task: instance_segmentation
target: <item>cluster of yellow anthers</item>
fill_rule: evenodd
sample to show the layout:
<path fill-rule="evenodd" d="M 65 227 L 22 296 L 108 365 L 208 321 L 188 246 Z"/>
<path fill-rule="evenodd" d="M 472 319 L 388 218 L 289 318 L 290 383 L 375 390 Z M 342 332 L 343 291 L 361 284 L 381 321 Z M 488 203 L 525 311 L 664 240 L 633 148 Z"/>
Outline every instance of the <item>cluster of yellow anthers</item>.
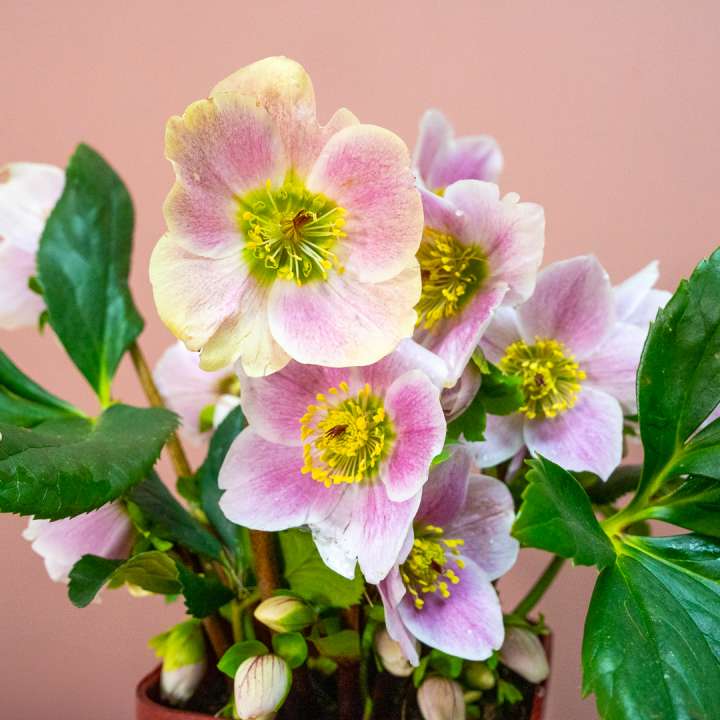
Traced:
<path fill-rule="evenodd" d="M 440 319 L 453 317 L 474 294 L 478 289 L 488 273 L 487 260 L 482 250 L 474 245 L 463 245 L 454 236 L 426 227 L 418 255 L 422 277 L 422 296 L 416 308 L 418 315 L 418 325 L 422 325 L 425 329 L 431 329 Z"/>
<path fill-rule="evenodd" d="M 581 388 L 581 382 L 586 376 L 572 355 L 566 353 L 565 345 L 557 340 L 536 338 L 533 346 L 519 340 L 507 347 L 506 353 L 499 364 L 503 372 L 521 375 L 525 403 L 520 409 L 529 419 L 542 418 L 553 418 L 574 406 Z"/>
<path fill-rule="evenodd" d="M 321 393 L 316 396 L 317 404 L 308 405 L 306 414 L 300 419 L 304 461 L 302 469 L 303 474 L 310 473 L 313 479 L 329 487 L 334 484 L 359 482 L 372 479 L 378 472 L 380 463 L 387 454 L 394 436 L 392 424 L 385 411 L 382 399 L 372 393 L 370 386 L 366 384 L 351 397 L 349 384 L 343 380 L 338 387 L 330 387 L 326 394 Z"/>
<path fill-rule="evenodd" d="M 452 562 L 458 570 L 462 570 L 464 565 L 459 548 L 464 545 L 464 540 L 444 538 L 444 530 L 438 526 L 426 525 L 417 533 L 409 556 L 400 569 L 401 576 L 407 590 L 413 597 L 416 608 L 421 609 L 426 605 L 422 595 L 438 592 L 443 599 L 451 597 L 450 585 L 457 585 L 461 579 L 448 564 Z"/>
<path fill-rule="evenodd" d="M 314 279 L 327 279 L 329 270 L 333 268 L 342 274 L 343 268 L 333 248 L 337 240 L 347 236 L 342 229 L 345 223 L 345 210 L 320 193 L 310 192 L 299 179 L 289 176 L 279 188 L 273 188 L 270 180 L 261 188 L 252 191 L 238 199 L 239 209 L 238 218 L 246 241 L 244 253 L 251 267 L 267 280 L 278 278 L 293 281 L 300 285 Z"/>

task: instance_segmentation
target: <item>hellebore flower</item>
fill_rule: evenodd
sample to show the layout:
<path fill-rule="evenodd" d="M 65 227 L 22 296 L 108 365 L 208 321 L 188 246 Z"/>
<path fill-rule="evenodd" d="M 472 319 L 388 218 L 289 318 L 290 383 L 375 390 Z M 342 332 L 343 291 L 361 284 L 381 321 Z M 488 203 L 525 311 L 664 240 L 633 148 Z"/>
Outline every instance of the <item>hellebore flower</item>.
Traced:
<path fill-rule="evenodd" d="M 532 298 L 515 310 L 504 308 L 496 314 L 480 344 L 488 358 L 506 372 L 520 374 L 526 403 L 517 413 L 507 416 L 489 415 L 483 442 L 468 444 L 479 467 L 489 467 L 514 456 L 525 446 L 533 453 L 538 453 L 570 470 L 594 472 L 605 480 L 620 462 L 622 450 L 623 416 L 621 404 L 631 413 L 635 405 L 635 376 L 647 330 L 626 322 L 617 322 L 613 292 L 607 273 L 593 256 L 583 256 L 550 265 L 541 272 Z"/>
<path fill-rule="evenodd" d="M 466 710 L 462 688 L 457 682 L 445 678 L 433 676 L 426 679 L 419 688 L 417 695 L 418 704 L 424 720 L 466 720 Z"/>
<path fill-rule="evenodd" d="M 411 173 L 408 149 L 396 135 L 382 128 L 361 123 L 347 110 L 339 110 L 325 127 L 318 125 L 312 83 L 301 65 L 279 56 L 248 65 L 216 86 L 209 99 L 197 101 L 167 124 L 166 153 L 175 168 L 176 182 L 164 205 L 168 231 L 155 248 L 149 269 L 159 314 L 168 327 L 192 351 L 201 351 L 201 367 L 208 370 L 221 369 L 238 360 L 247 376 L 264 376 L 282 368 L 292 359 L 308 364 L 342 367 L 369 364 L 391 352 L 402 338 L 411 336 L 416 317 L 413 309 L 420 295 L 420 277 L 416 255 L 422 232 L 422 204 Z"/>
<path fill-rule="evenodd" d="M 504 634 L 502 611 L 492 582 L 509 570 L 516 560 L 519 543 L 509 535 L 514 516 L 513 499 L 503 482 L 487 476 L 471 473 L 471 458 L 463 446 L 455 446 L 449 459 L 432 469 L 414 524 L 414 535 L 410 535 L 397 564 L 379 586 L 385 609 L 386 626 L 391 637 L 399 642 L 404 654 L 414 666 L 419 662 L 415 639 L 446 653 L 469 660 L 484 660 L 502 645 Z"/>
<path fill-rule="evenodd" d="M 500 660 L 508 667 L 529 682 L 536 684 L 541 682 L 549 676 L 549 666 L 545 651 L 537 635 L 524 628 L 510 627 L 506 631 L 505 640 L 500 651 Z"/>
<path fill-rule="evenodd" d="M 441 204 L 425 204 L 425 227 L 418 257 L 422 274 L 422 294 L 417 307 L 418 325 L 413 338 L 440 356 L 448 364 L 450 385 L 460 377 L 496 309 L 504 305 L 515 305 L 526 300 L 533 292 L 537 271 L 543 255 L 545 219 L 542 207 L 533 203 L 520 203 L 517 194 L 511 193 L 501 199 L 497 185 L 474 180 L 464 180 L 449 186 Z"/>
<path fill-rule="evenodd" d="M 486 135 L 471 136 L 455 139 L 452 127 L 443 114 L 439 110 L 431 109 L 426 111 L 421 120 L 419 137 L 414 153 L 414 165 L 418 182 L 421 187 L 442 196 L 448 186 L 459 180 L 472 179 L 495 182 L 500 174 L 503 164 L 503 157 L 499 146 L 495 139 Z"/>
<path fill-rule="evenodd" d="M 44 306 L 42 296 L 30 289 L 29 282 L 36 272 L 36 254 L 40 238 L 47 218 L 61 194 L 64 186 L 65 176 L 61 169 L 50 165 L 31 163 L 11 163 L 0 168 L 0 329 L 12 329 L 35 324 Z"/>
<path fill-rule="evenodd" d="M 389 634 L 385 628 L 381 628 L 374 636 L 374 648 L 382 663 L 383 668 L 392 675 L 398 677 L 407 677 L 411 675 L 413 671 L 413 666 L 403 652 L 399 643 L 391 638 Z M 415 652 L 417 653 L 419 649 L 419 644 L 415 640 Z"/>
<path fill-rule="evenodd" d="M 201 369 L 199 363 L 199 355 L 186 349 L 182 343 L 178 342 L 167 349 L 160 358 L 153 373 L 156 384 L 167 406 L 179 415 L 182 421 L 182 431 L 191 441 L 198 442 L 208 439 L 211 430 L 219 425 L 231 410 L 239 404 L 240 383 L 235 373 L 227 370 L 209 372 Z"/>
<path fill-rule="evenodd" d="M 656 289 L 654 286 L 659 277 L 658 261 L 653 261 L 640 271 L 613 288 L 617 319 L 647 330 L 649 323 L 655 319 L 658 311 L 668 302 L 672 295 L 667 291 Z"/>
<path fill-rule="evenodd" d="M 149 645 L 163 661 L 162 666 L 160 688 L 162 697 L 172 705 L 181 705 L 190 700 L 200 684 L 207 668 L 205 642 L 201 622 L 194 618 L 177 625 L 170 630 L 151 639 Z"/>
<path fill-rule="evenodd" d="M 234 681 L 235 705 L 240 720 L 265 720 L 273 717 L 283 704 L 289 692 L 292 681 L 292 674 L 286 662 L 279 656 L 270 654 L 248 658 L 240 665 L 236 673 Z"/>
<path fill-rule="evenodd" d="M 219 475 L 219 487 L 226 491 L 219 502 L 224 514 L 233 522 L 254 529 L 274 531 L 308 524 L 324 562 L 337 572 L 352 579 L 357 561 L 369 582 L 377 582 L 385 576 L 396 559 L 415 515 L 431 461 L 443 448 L 446 426 L 439 398 L 447 369 L 436 356 L 407 339 L 390 355 L 372 366 L 337 369 L 291 363 L 283 370 L 265 378 L 249 378 L 241 374 L 241 403 L 250 426 L 242 431 L 229 450 Z"/>
<path fill-rule="evenodd" d="M 103 506 L 96 510 L 70 518 L 51 521 L 32 518 L 22 536 L 27 540 L 32 542 L 32 549 L 44 558 L 45 566 L 51 580 L 58 582 L 67 582 L 70 571 L 77 561 L 85 554 L 92 554 L 109 559 L 124 559 L 129 556 L 135 537 L 133 526 L 122 504 L 117 501 Z"/>

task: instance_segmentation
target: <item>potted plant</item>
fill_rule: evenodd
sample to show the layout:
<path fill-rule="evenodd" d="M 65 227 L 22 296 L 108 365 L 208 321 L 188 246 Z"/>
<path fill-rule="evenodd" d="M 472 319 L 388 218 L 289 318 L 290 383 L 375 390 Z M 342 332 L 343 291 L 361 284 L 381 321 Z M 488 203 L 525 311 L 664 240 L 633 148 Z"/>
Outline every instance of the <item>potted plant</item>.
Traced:
<path fill-rule="evenodd" d="M 602 718 L 711 718 L 720 704 L 718 490 L 720 447 L 720 252 L 703 261 L 673 296 L 655 289 L 655 263 L 614 287 L 596 258 L 584 255 L 540 268 L 544 244 L 544 210 L 497 189 L 503 156 L 488 136 L 457 138 L 437 110 L 424 115 L 413 161 L 400 138 L 341 109 L 323 127 L 316 119 L 313 86 L 302 67 L 287 58 L 269 58 L 239 70 L 167 123 L 166 150 L 177 178 L 164 206 L 168 232 L 158 241 L 149 267 L 158 313 L 177 339 L 151 372 L 138 342 L 143 326 L 128 286 L 133 230 L 133 206 L 123 182 L 97 152 L 80 144 L 65 170 L 20 162 L 0 169 L 1 276 L 14 301 L 0 312 L 3 328 L 37 322 L 50 327 L 99 398 L 92 418 L 25 375 L 5 354 L 0 355 L 0 511 L 30 517 L 26 534 L 54 580 L 67 582 L 70 602 L 84 608 L 103 592 L 123 587 L 133 595 L 158 594 L 185 605 L 188 619 L 149 640 L 162 663 L 137 688 L 138 720 L 214 717 L 343 720 L 540 719 L 549 668 L 549 630 L 534 609 L 566 561 L 599 569 L 583 639 L 584 693 L 595 693 Z M 495 582 L 513 566 L 521 546 L 546 550 L 549 560 L 517 607 L 502 607 Z M 150 407 L 130 407 L 112 393 L 113 374 L 127 352 Z M 206 458 L 196 469 L 186 460 L 185 441 L 207 446 Z M 174 484 L 154 470 L 163 448 L 173 462 Z M 642 444 L 642 465 L 621 465 L 628 444 Z M 668 537 L 651 537 L 651 519 L 683 529 Z"/>

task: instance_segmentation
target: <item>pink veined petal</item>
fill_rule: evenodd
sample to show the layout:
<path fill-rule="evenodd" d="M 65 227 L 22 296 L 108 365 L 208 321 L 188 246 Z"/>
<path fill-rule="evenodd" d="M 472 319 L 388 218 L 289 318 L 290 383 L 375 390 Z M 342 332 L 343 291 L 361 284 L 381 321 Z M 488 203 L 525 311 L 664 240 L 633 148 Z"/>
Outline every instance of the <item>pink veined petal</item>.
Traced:
<path fill-rule="evenodd" d="M 310 475 L 300 473 L 303 463 L 302 450 L 298 447 L 291 447 L 275 444 L 264 439 L 251 428 L 245 428 L 231 445 L 219 474 L 218 486 L 225 491 L 220 501 L 220 506 L 226 517 L 237 524 L 253 529 L 275 531 L 320 522 L 331 513 L 341 498 L 342 490 L 336 487 L 326 488 L 323 484 L 312 479 Z"/>
<path fill-rule="evenodd" d="M 370 125 L 354 125 L 337 132 L 326 144 L 307 178 L 307 186 L 312 191 L 322 193 L 346 210 L 344 230 L 347 236 L 338 240 L 335 251 L 345 269 L 364 282 L 380 282 L 389 280 L 411 265 L 420 244 L 423 224 L 422 203 L 414 182 L 407 148 L 400 138 L 388 130 Z"/>
<path fill-rule="evenodd" d="M 431 189 L 445 188 L 460 180 L 470 179 L 495 182 L 503 168 L 503 156 L 497 141 L 492 137 L 485 135 L 463 137 L 450 141 L 440 148 L 433 160 L 430 170 L 425 179 L 426 185 Z"/>
<path fill-rule="evenodd" d="M 622 440 L 623 414 L 618 401 L 604 392 L 584 386 L 580 392 L 575 407 L 553 418 L 525 422 L 524 431 L 525 442 L 530 451 L 541 455 L 571 471 L 589 471 L 595 473 L 605 480 L 620 463 L 622 455 Z"/>
<path fill-rule="evenodd" d="M 468 487 L 468 480 L 471 468 L 471 458 L 466 449 L 460 445 L 456 445 L 451 448 L 451 455 L 447 460 L 431 468 L 428 481 L 423 488 L 421 504 L 415 521 L 417 525 L 429 524 L 444 527 L 460 513 L 466 502 Z"/>
<path fill-rule="evenodd" d="M 429 330 L 418 328 L 415 332 L 415 339 L 444 360 L 448 368 L 448 384 L 454 384 L 462 374 L 493 316 L 494 312 L 504 300 L 509 287 L 503 282 L 494 282 L 480 289 L 455 317 L 442 319 Z"/>
<path fill-rule="evenodd" d="M 439 398 L 439 390 L 420 370 L 413 370 L 401 376 L 389 388 L 385 397 L 385 410 L 393 425 L 395 436 L 390 456 L 382 463 L 380 475 L 390 500 L 397 502 L 406 501 L 418 493 L 427 479 L 431 460 L 441 452 L 445 440 L 446 424 Z"/>
<path fill-rule="evenodd" d="M 367 582 L 376 584 L 386 576 L 397 562 L 420 501 L 420 493 L 404 502 L 394 502 L 389 499 L 383 484 L 377 481 L 335 487 L 343 494 L 339 503 L 323 521 L 312 525 L 313 536 L 321 556 L 328 566 L 343 576 L 353 577 L 356 563 L 358 562 Z"/>
<path fill-rule="evenodd" d="M 496 580 L 507 572 L 515 563 L 519 550 L 519 543 L 510 534 L 515 515 L 513 498 L 506 484 L 487 475 L 473 474 L 469 479 L 466 500 L 462 509 L 456 512 L 454 517 L 443 524 L 446 536 L 450 538 L 459 538 L 464 541 L 463 554 L 473 560 L 484 572 L 490 580 Z"/>
<path fill-rule="evenodd" d="M 627 321 L 636 309 L 644 300 L 659 278 L 659 262 L 655 259 L 642 269 L 613 288 L 613 293 L 617 319 L 621 321 Z"/>
<path fill-rule="evenodd" d="M 480 342 L 480 348 L 488 360 L 497 364 L 504 356 L 509 345 L 521 339 L 517 318 L 517 312 L 514 308 L 500 307 L 495 312 L 491 322 L 484 333 Z"/>
<path fill-rule="evenodd" d="M 416 169 L 419 181 L 431 190 L 435 190 L 437 186 L 430 186 L 427 180 L 431 172 L 435 159 L 440 151 L 452 137 L 452 128 L 446 118 L 439 110 L 429 109 L 423 115 L 420 122 L 419 133 L 413 156 L 413 164 Z"/>
<path fill-rule="evenodd" d="M 319 126 L 317 121 L 315 95 L 311 79 L 302 66 L 295 61 L 286 57 L 279 56 L 266 58 L 240 69 L 216 85 L 211 94 L 238 93 L 252 97 L 253 101 L 263 107 L 271 117 L 283 142 L 291 166 L 303 177 L 309 170 L 322 148 L 333 134 L 342 128 L 359 123 L 354 115 L 346 109 L 337 110 L 326 127 Z"/>
<path fill-rule="evenodd" d="M 537 337 L 557 340 L 565 344 L 566 348 L 580 360 L 590 355 L 603 341 L 613 327 L 615 316 L 612 289 L 608 275 L 594 256 L 581 256 L 571 259 L 554 263 L 546 268 L 539 274 L 535 291 L 532 297 L 518 309 L 518 317 L 523 339 L 528 343 L 534 343 Z"/>
<path fill-rule="evenodd" d="M 218 257 L 236 251 L 241 239 L 239 228 L 233 233 L 236 210 L 234 198 L 250 190 L 263 187 L 268 180 L 275 184 L 282 183 L 288 165 L 281 142 L 270 116 L 250 98 L 237 94 L 226 93 L 192 103 L 181 116 L 175 116 L 168 121 L 165 140 L 167 157 L 173 164 L 177 179 L 165 205 L 165 215 L 169 230 L 187 249 L 199 254 Z"/>
<path fill-rule="evenodd" d="M 401 340 L 412 335 L 416 317 L 414 307 L 420 296 L 420 275 L 417 261 L 413 260 L 410 266 L 396 276 L 382 283 L 371 284 L 359 282 L 349 271 L 341 275 L 332 271 L 327 281 L 310 282 L 300 287 L 289 281 L 275 281 L 270 293 L 269 314 L 272 335 L 282 348 L 298 362 L 333 367 L 349 367 L 374 363 L 393 351 Z"/>
<path fill-rule="evenodd" d="M 398 607 L 406 591 L 399 573 L 399 569 L 395 566 L 386 578 L 377 585 L 384 607 L 386 628 L 390 637 L 399 643 L 404 655 L 412 665 L 416 666 L 420 663 L 415 639 L 409 632 L 405 626 L 400 615 Z"/>
<path fill-rule="evenodd" d="M 630 414 L 636 412 L 636 375 L 647 332 L 639 327 L 626 323 L 617 323 L 602 345 L 589 357 L 582 362 L 582 369 L 587 375 L 586 383 L 615 397 Z"/>
<path fill-rule="evenodd" d="M 254 430 L 269 441 L 291 446 L 302 445 L 300 420 L 307 413 L 309 405 L 314 404 L 318 393 L 326 393 L 330 388 L 335 387 L 342 381 L 349 382 L 348 372 L 343 369 L 332 369 L 319 366 L 303 365 L 291 360 L 283 369 L 266 377 L 251 378 L 243 373 L 239 373 L 241 385 L 241 403 L 245 414 Z"/>
<path fill-rule="evenodd" d="M 20 247 L 13 245 L 4 237 L 0 236 L 0 328 L 8 330 L 36 324 L 45 305 L 42 296 L 31 290 L 28 285 L 29 279 L 36 273 L 35 253 L 27 251 Z"/>
<path fill-rule="evenodd" d="M 153 373 L 156 384 L 167 406 L 181 417 L 182 431 L 192 441 L 197 443 L 206 438 L 207 434 L 200 431 L 199 422 L 200 414 L 205 407 L 216 403 L 220 393 L 220 383 L 233 374 L 226 371 L 206 372 L 199 367 L 199 354 L 188 351 L 180 341 L 168 347 L 157 363 Z"/>
<path fill-rule="evenodd" d="M 525 443 L 523 436 L 523 426 L 524 416 L 518 413 L 505 416 L 488 415 L 484 434 L 485 440 L 478 442 L 465 442 L 464 444 L 478 468 L 489 468 L 509 459 L 521 450 Z"/>
<path fill-rule="evenodd" d="M 456 571 L 460 578 L 460 583 L 450 586 L 451 597 L 444 599 L 437 592 L 423 595 L 425 606 L 421 609 L 416 608 L 410 595 L 406 595 L 398 607 L 403 622 L 409 632 L 422 642 L 449 654 L 468 660 L 485 660 L 502 645 L 504 634 L 503 618 L 499 600 L 491 582 L 479 567 L 470 559 L 463 557 L 465 564 L 464 569 Z"/>
<path fill-rule="evenodd" d="M 388 389 L 397 378 L 409 371 L 415 369 L 421 370 L 437 387 L 444 387 L 447 382 L 447 368 L 444 362 L 436 355 L 409 338 L 401 341 L 393 352 L 375 363 L 358 369 L 358 376 L 361 382 L 367 382 L 375 392 L 382 392 Z"/>

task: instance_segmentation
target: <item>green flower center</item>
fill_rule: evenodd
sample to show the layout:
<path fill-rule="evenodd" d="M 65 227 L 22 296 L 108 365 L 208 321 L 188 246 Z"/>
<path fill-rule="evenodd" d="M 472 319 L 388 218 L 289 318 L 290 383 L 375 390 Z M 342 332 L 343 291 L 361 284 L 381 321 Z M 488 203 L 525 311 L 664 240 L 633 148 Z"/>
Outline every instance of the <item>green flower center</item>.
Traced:
<path fill-rule="evenodd" d="M 381 461 L 387 456 L 394 437 L 392 422 L 386 415 L 382 399 L 372 394 L 370 386 L 366 384 L 356 395 L 351 395 L 347 382 L 341 382 L 338 387 L 332 387 L 325 394 L 321 393 L 316 396 L 317 404 L 308 405 L 306 414 L 300 419 L 303 445 L 304 464 L 301 471 L 305 474 L 310 473 L 313 479 L 329 487 L 334 484 L 360 482 L 374 478 L 378 473 Z"/>
<path fill-rule="evenodd" d="M 526 403 L 518 410 L 531 419 L 553 418 L 574 406 L 581 388 L 581 382 L 587 376 L 580 368 L 573 355 L 567 354 L 564 344 L 556 340 L 536 338 L 535 344 L 529 345 L 523 341 L 517 341 L 509 346 L 499 365 L 503 372 L 520 375 Z"/>
<path fill-rule="evenodd" d="M 251 191 L 237 198 L 238 208 L 237 213 L 238 223 L 245 240 L 243 255 L 254 275 L 267 284 L 278 279 L 294 281 L 298 286 L 314 280 L 326 280 L 331 269 L 342 272 L 343 268 L 333 250 L 338 240 L 347 235 L 342 231 L 346 211 L 321 193 L 313 193 L 294 175 L 288 174 L 281 187 L 274 188 L 269 179 L 265 186 Z"/>
<path fill-rule="evenodd" d="M 420 264 L 422 280 L 422 291 L 421 298 L 416 308 L 418 315 L 418 325 L 430 330 L 439 320 L 452 317 L 459 313 L 481 286 L 488 273 L 488 263 L 484 253 L 478 246 L 461 244 L 454 236 L 426 227 L 417 257 Z"/>
<path fill-rule="evenodd" d="M 445 600 L 451 596 L 450 586 L 460 583 L 460 578 L 454 569 L 461 570 L 465 567 L 458 548 L 464 546 L 464 540 L 445 538 L 443 529 L 433 525 L 427 525 L 420 529 L 416 528 L 416 534 L 410 554 L 399 570 L 407 590 L 413 598 L 416 608 L 421 609 L 425 606 L 424 594 L 437 594 Z"/>

